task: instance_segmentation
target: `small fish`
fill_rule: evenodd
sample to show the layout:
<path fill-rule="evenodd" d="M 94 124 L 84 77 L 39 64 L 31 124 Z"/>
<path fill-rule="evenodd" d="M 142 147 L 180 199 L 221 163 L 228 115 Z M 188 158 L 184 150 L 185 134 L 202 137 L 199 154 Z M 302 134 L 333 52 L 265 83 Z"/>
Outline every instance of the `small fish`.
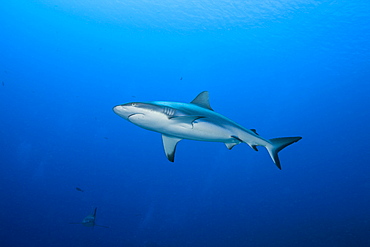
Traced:
<path fill-rule="evenodd" d="M 85 191 L 78 187 L 74 188 L 78 191 L 83 192 Z"/>

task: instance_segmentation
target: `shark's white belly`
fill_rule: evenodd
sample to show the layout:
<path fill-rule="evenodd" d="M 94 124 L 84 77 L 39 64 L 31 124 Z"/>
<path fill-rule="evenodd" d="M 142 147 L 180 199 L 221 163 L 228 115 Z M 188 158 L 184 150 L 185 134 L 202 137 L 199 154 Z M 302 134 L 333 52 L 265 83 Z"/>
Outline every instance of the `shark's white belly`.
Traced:
<path fill-rule="evenodd" d="M 168 125 L 163 133 L 168 134 L 184 139 L 197 140 L 201 141 L 222 142 L 230 142 L 234 141 L 232 135 L 235 134 L 231 129 L 227 128 L 207 122 L 199 121 L 200 122 L 195 122 L 191 125 L 192 124 L 172 124 Z"/>
<path fill-rule="evenodd" d="M 191 123 L 185 123 L 177 122 L 167 117 L 162 114 L 158 114 L 154 117 L 153 115 L 149 117 L 146 115 L 138 114 L 129 118 L 129 121 L 140 127 L 167 135 L 177 137 L 182 139 L 186 139 L 202 141 L 219 142 L 238 142 L 231 136 L 237 134 L 236 128 L 225 125 L 214 124 L 214 123 L 202 120 L 203 119 L 197 120 Z"/>

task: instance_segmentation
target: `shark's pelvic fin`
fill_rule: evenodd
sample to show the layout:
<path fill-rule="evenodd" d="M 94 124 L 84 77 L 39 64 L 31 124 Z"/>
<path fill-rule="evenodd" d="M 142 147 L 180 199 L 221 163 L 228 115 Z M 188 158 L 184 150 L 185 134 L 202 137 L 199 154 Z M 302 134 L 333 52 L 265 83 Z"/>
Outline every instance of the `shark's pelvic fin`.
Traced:
<path fill-rule="evenodd" d="M 277 138 L 271 139 L 269 140 L 271 144 L 266 145 L 266 149 L 267 149 L 273 161 L 280 170 L 281 168 L 280 161 L 278 156 L 278 152 L 282 150 L 284 148 L 302 139 L 302 137 L 286 137 L 282 138 Z"/>
<path fill-rule="evenodd" d="M 238 145 L 238 144 L 243 142 L 243 140 L 242 140 L 238 137 L 234 135 L 230 136 L 236 140 L 235 142 L 225 143 L 226 147 L 230 150 L 235 146 Z"/>
<path fill-rule="evenodd" d="M 234 135 L 231 136 L 231 137 L 239 141 L 239 143 L 243 142 L 243 140 L 242 140 L 238 137 Z"/>
<path fill-rule="evenodd" d="M 163 135 L 162 135 L 163 147 L 164 147 L 165 153 L 169 161 L 174 162 L 174 159 L 176 148 L 177 143 L 181 140 L 183 139 L 171 136 Z"/>
<path fill-rule="evenodd" d="M 191 103 L 199 106 L 213 111 L 213 110 L 210 105 L 209 100 L 209 95 L 208 91 L 203 91 L 192 101 L 191 102 Z"/>
<path fill-rule="evenodd" d="M 226 147 L 230 150 L 235 146 L 239 144 L 240 143 L 225 143 Z"/>

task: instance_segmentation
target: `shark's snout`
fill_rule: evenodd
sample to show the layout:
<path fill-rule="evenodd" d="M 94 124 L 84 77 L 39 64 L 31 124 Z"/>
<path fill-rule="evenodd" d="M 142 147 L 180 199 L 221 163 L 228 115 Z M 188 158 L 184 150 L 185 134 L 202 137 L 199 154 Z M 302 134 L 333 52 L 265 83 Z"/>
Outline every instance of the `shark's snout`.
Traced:
<path fill-rule="evenodd" d="M 113 110 L 117 115 L 119 111 L 119 108 L 122 106 L 118 105 L 114 107 L 113 106 Z"/>
<path fill-rule="evenodd" d="M 127 110 L 126 107 L 125 107 L 122 105 L 118 105 L 114 107 L 113 106 L 113 111 L 118 115 L 123 118 L 127 119 L 129 115 L 133 114 Z"/>

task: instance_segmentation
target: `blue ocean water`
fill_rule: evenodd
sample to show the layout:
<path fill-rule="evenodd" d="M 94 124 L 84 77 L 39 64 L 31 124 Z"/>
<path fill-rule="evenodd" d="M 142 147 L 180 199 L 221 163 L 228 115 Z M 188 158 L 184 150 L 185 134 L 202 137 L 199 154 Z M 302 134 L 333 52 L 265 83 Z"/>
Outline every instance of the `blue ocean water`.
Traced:
<path fill-rule="evenodd" d="M 232 246 L 370 246 L 370 153 L 369 149 L 370 91 L 370 1 L 260 0 L 157 0 L 80 0 L 17 0 L 1 3 L 0 11 L 0 246 L 128 246 L 137 247 Z M 255 128 L 262 137 L 303 136 L 302 140 L 280 152 L 282 170 L 277 169 L 263 147 L 257 153 L 243 143 L 228 151 L 224 144 L 183 140 L 178 144 L 175 163 L 169 163 L 164 154 L 160 134 L 139 128 L 114 114 L 112 107 L 126 102 L 159 100 L 189 102 L 203 90 L 209 91 L 211 106 L 218 112 L 248 128 Z M 89 227 L 69 223 L 80 222 L 97 207 L 96 223 L 110 228 Z"/>

